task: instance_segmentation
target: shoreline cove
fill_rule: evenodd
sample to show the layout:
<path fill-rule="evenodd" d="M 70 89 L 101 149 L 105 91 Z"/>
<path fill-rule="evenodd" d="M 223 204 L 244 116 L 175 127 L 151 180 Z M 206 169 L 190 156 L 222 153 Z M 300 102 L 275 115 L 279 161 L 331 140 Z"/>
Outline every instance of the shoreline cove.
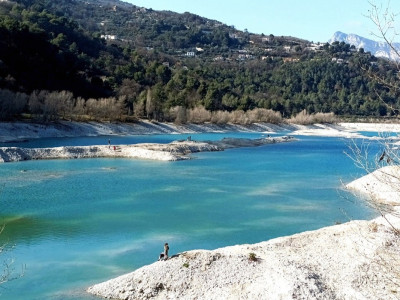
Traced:
<path fill-rule="evenodd" d="M 168 261 L 155 262 L 113 279 L 88 287 L 87 293 L 111 299 L 265 299 L 266 295 L 271 299 L 398 299 L 400 292 L 400 237 L 390 224 L 400 229 L 400 219 L 397 215 L 400 202 L 399 191 L 389 189 L 381 183 L 385 181 L 384 175 L 399 170 L 386 168 L 375 171 L 348 184 L 346 188 L 383 203 L 393 208 L 394 213 L 368 221 L 351 221 L 346 223 L 273 239 L 255 244 L 247 244 L 225 247 L 213 250 L 194 250 L 173 254 Z M 353 123 L 302 125 L 287 125 L 255 124 L 246 126 L 205 124 L 180 126 L 147 122 L 140 122 L 136 124 L 114 124 L 61 122 L 47 126 L 27 123 L 0 123 L 0 142 L 22 141 L 35 138 L 125 135 L 194 133 L 199 132 L 230 132 L 235 131 L 273 133 L 283 133 L 292 136 L 307 135 L 350 138 L 368 138 L 359 133 L 364 131 L 379 132 L 400 132 L 400 124 L 361 124 Z M 250 147 L 247 139 L 228 139 L 215 142 L 180 141 L 167 144 L 143 144 L 116 146 L 122 149 L 115 149 L 107 145 L 78 147 L 32 148 L 22 155 L 16 147 L 0 147 L 0 153 L 9 151 L 21 161 L 27 153 L 48 158 L 82 158 L 86 155 L 104 155 L 130 157 L 164 160 L 188 159 L 188 154 L 200 151 L 219 151 L 235 147 Z"/>

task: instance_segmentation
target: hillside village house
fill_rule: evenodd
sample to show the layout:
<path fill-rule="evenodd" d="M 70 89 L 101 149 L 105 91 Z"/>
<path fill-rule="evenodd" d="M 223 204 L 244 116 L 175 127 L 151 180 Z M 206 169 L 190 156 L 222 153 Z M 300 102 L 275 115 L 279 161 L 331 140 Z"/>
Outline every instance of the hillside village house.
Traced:
<path fill-rule="evenodd" d="M 115 35 L 101 35 L 101 38 L 104 38 L 106 40 L 116 40 L 117 38 L 117 36 Z"/>
<path fill-rule="evenodd" d="M 284 56 L 283 60 L 285 63 L 288 62 L 297 62 L 301 60 L 299 58 L 285 57 Z"/>
<path fill-rule="evenodd" d="M 265 43 L 266 43 L 270 41 L 270 38 L 268 37 L 262 37 L 261 41 Z"/>

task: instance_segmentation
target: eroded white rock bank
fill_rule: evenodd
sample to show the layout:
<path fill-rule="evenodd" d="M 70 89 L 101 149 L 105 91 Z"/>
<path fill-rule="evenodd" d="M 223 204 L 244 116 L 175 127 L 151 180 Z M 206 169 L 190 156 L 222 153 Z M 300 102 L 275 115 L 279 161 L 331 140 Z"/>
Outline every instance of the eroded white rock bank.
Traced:
<path fill-rule="evenodd" d="M 112 299 L 290 299 L 399 299 L 400 289 L 400 218 L 395 213 L 369 221 L 355 221 L 250 245 L 240 245 L 212 250 L 195 250 L 177 254 L 170 259 L 145 266 L 133 272 L 88 288 L 88 293 Z M 394 205 L 394 212 L 398 203 L 392 199 L 398 185 L 391 185 L 391 190 L 387 188 L 387 175 L 398 174 L 398 166 L 379 170 L 349 184 L 348 188 L 362 192 L 389 205 Z M 384 193 L 382 197 L 375 198 L 376 191 Z M 375 194 L 370 194 L 373 189 Z"/>
<path fill-rule="evenodd" d="M 171 123 L 163 123 L 144 121 L 139 121 L 136 123 L 110 123 L 88 122 L 78 122 L 59 121 L 59 122 L 46 124 L 36 123 L 10 122 L 0 122 L 0 142 L 22 141 L 27 139 L 40 138 L 74 137 L 83 136 L 98 136 L 121 135 L 136 135 L 159 134 L 187 134 L 211 132 L 266 132 L 289 131 L 296 129 L 294 126 L 282 124 L 278 125 L 263 123 L 245 125 L 229 124 L 192 124 L 178 125 Z"/>
<path fill-rule="evenodd" d="M 246 147 L 253 147 L 262 145 L 294 141 L 295 139 L 289 136 L 274 137 L 255 139 L 248 139 L 226 138 L 219 141 L 198 142 L 196 141 L 177 141 L 167 144 L 154 144 L 150 143 L 130 145 L 104 146 L 71 146 L 47 148 L 32 148 L 10 147 L 0 147 L 0 162 L 11 162 L 28 160 L 51 159 L 69 159 L 88 158 L 115 157 L 145 159 L 167 161 L 172 161 L 189 159 L 189 154 L 198 152 L 221 151 L 229 148 Z"/>
<path fill-rule="evenodd" d="M 171 123 L 162 123 L 143 121 L 139 121 L 136 123 L 110 123 L 88 122 L 80 122 L 59 121 L 59 122 L 46 124 L 22 122 L 0 122 L 0 142 L 4 142 L 21 141 L 36 138 L 72 137 L 85 136 L 131 135 L 162 134 L 189 134 L 209 132 L 265 132 L 273 133 L 286 131 L 287 134 L 298 135 L 335 136 L 349 138 L 357 138 L 361 137 L 360 132 L 364 131 L 387 132 L 400 132 L 400 124 L 353 123 L 323 124 L 306 125 L 258 123 L 245 125 L 233 124 L 192 124 L 178 125 Z"/>
<path fill-rule="evenodd" d="M 212 251 L 198 250 L 181 253 L 166 261 L 156 262 L 133 272 L 89 288 L 87 292 L 103 297 L 113 299 L 330 299 L 395 299 L 400 292 L 400 279 L 389 270 L 399 257 L 400 238 L 384 220 L 379 218 L 372 221 L 356 221 L 259 243 L 251 245 L 240 245 L 218 249 Z M 392 218 L 393 224 L 400 225 L 398 218 Z"/>
<path fill-rule="evenodd" d="M 362 194 L 365 196 L 370 197 L 373 202 L 377 205 L 382 204 L 388 205 L 394 209 L 400 211 L 400 166 L 394 165 L 390 166 L 383 167 L 377 170 L 350 183 L 346 186 L 348 189 L 353 190 Z"/>

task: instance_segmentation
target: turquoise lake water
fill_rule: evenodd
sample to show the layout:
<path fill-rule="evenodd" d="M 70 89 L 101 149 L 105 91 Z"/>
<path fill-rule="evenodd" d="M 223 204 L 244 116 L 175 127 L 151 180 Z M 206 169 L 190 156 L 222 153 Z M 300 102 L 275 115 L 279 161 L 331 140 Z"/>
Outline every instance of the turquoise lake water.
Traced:
<path fill-rule="evenodd" d="M 254 243 L 355 219 L 371 218 L 375 215 L 363 203 L 342 190 L 341 180 L 346 183 L 364 174 L 344 154 L 350 141 L 338 138 L 298 137 L 300 141 L 249 148 L 232 149 L 222 152 L 196 153 L 191 161 L 163 162 L 128 159 L 95 159 L 32 161 L 0 164 L 0 224 L 7 224 L 0 238 L 0 244 L 6 241 L 13 249 L 0 256 L 0 261 L 10 257 L 15 260 L 13 265 L 17 274 L 25 264 L 24 277 L 0 286 L 0 299 L 97 299 L 85 293 L 87 286 L 127 273 L 157 260 L 165 242 L 170 244 L 170 254 L 196 249 L 210 249 L 237 244 Z M 109 137 L 42 139 L 19 144 L 23 147 L 106 144 Z M 112 144 L 125 144 L 143 142 L 167 142 L 185 137 L 189 135 L 159 135 L 153 136 L 110 137 Z M 192 138 L 199 140 L 215 140 L 224 137 L 262 137 L 259 133 L 192 134 Z"/>

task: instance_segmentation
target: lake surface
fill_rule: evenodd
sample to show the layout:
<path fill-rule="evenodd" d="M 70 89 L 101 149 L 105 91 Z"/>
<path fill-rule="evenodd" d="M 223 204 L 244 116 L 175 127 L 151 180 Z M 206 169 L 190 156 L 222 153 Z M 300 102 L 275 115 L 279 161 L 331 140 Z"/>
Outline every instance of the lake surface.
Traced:
<path fill-rule="evenodd" d="M 22 265 L 26 266 L 24 277 L 0 286 L 0 299 L 97 299 L 85 293 L 87 286 L 127 273 L 157 260 L 165 242 L 170 244 L 170 254 L 196 249 L 210 249 L 237 244 L 254 243 L 355 219 L 366 219 L 375 216 L 363 203 L 342 190 L 341 180 L 346 183 L 364 174 L 342 153 L 347 150 L 349 141 L 338 138 L 299 137 L 299 141 L 251 148 L 232 149 L 222 152 L 196 153 L 190 161 L 165 162 L 125 159 L 93 159 L 34 161 L 0 164 L 0 224 L 6 224 L 0 243 L 6 242 L 14 248 L 0 256 L 0 260 L 11 258 L 15 260 L 13 265 L 17 274 Z M 109 137 L 42 139 L 18 144 L 23 147 L 106 144 Z M 189 135 L 159 135 L 151 136 L 110 137 L 112 144 L 126 144 L 144 142 L 166 142 L 187 137 Z M 192 138 L 198 140 L 215 140 L 224 137 L 262 137 L 260 133 L 193 134 Z"/>

